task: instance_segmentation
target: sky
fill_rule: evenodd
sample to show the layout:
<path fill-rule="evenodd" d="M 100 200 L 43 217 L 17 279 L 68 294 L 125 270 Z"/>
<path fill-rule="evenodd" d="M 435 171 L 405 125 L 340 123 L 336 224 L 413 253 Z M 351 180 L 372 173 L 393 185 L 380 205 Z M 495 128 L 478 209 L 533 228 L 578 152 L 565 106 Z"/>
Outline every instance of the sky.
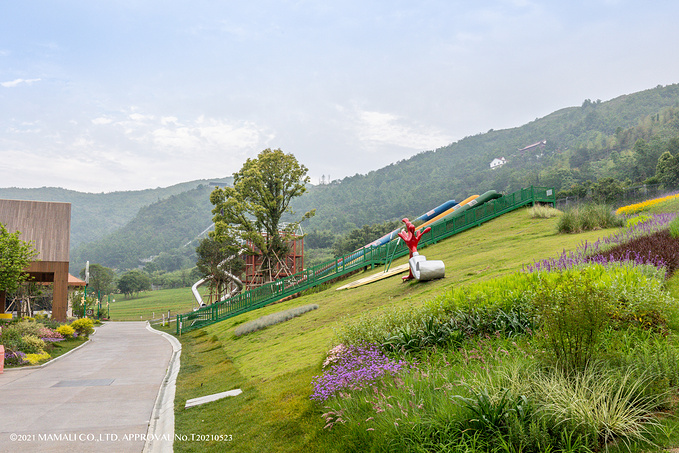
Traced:
<path fill-rule="evenodd" d="M 0 187 L 58 187 L 92 193 L 165 187 L 181 182 L 230 176 L 265 148 L 279 148 L 294 155 L 309 171 L 312 183 L 366 173 L 475 134 L 519 126 L 562 108 L 581 105 L 585 99 L 604 100 L 662 85 L 679 83 L 679 61 L 677 57 L 679 1 L 575 0 L 571 1 L 491 0 L 377 0 L 290 1 L 60 0 L 0 1 Z"/>

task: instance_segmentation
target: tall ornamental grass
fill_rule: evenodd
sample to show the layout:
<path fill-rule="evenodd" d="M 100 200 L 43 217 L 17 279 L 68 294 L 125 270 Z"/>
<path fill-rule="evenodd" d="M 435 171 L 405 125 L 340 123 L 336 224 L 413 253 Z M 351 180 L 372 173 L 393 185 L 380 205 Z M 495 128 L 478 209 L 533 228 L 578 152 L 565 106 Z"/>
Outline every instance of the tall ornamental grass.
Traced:
<path fill-rule="evenodd" d="M 557 224 L 557 229 L 559 233 L 573 233 L 624 226 L 625 222 L 624 218 L 617 215 L 612 211 L 611 207 L 606 205 L 590 204 L 591 205 L 579 206 L 566 210 L 561 216 Z"/>
<path fill-rule="evenodd" d="M 466 351 L 470 357 L 476 352 L 475 358 L 446 366 L 435 363 L 422 363 L 417 370 L 381 381 L 381 386 L 367 386 L 323 400 L 323 414 L 329 442 L 339 451 L 390 451 L 409 452 L 432 451 L 519 451 L 527 453 L 551 451 L 604 451 L 614 444 L 652 443 L 651 432 L 659 426 L 652 415 L 661 394 L 649 394 L 645 391 L 654 381 L 655 375 L 634 365 L 611 369 L 597 363 L 577 371 L 540 367 L 526 355 L 526 350 L 516 346 L 510 346 L 500 340 L 485 340 L 485 346 L 476 345 Z"/>

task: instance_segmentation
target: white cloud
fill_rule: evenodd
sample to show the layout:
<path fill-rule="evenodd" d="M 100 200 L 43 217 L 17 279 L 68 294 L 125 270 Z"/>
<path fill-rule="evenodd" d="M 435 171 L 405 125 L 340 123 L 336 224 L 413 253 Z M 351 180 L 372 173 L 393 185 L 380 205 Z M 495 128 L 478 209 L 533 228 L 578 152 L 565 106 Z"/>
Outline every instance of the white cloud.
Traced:
<path fill-rule="evenodd" d="M 451 138 L 442 132 L 431 127 L 410 122 L 394 114 L 371 111 L 358 111 L 359 125 L 359 139 L 368 143 L 397 146 L 419 151 L 432 149 L 450 143 Z"/>
<path fill-rule="evenodd" d="M 114 121 L 110 118 L 104 117 L 99 117 L 92 120 L 91 121 L 92 123 L 96 125 L 104 125 L 112 123 Z"/>
<path fill-rule="evenodd" d="M 0 81 L 0 86 L 7 88 L 11 88 L 16 87 L 22 84 L 31 85 L 36 82 L 42 81 L 41 80 L 40 78 L 29 79 L 25 79 L 19 78 L 11 81 L 1 82 Z"/>
<path fill-rule="evenodd" d="M 153 120 L 154 119 L 154 115 L 146 115 L 138 113 L 133 113 L 129 115 L 129 118 L 135 121 L 141 122 Z"/>

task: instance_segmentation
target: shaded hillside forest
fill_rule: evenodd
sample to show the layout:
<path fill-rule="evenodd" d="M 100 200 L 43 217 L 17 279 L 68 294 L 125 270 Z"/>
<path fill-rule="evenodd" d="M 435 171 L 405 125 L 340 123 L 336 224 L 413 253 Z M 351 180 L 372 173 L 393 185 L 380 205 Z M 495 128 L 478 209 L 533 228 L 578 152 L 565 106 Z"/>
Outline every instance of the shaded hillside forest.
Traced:
<path fill-rule="evenodd" d="M 202 184 L 195 188 L 166 198 L 150 205 L 141 208 L 133 219 L 122 228 L 115 231 L 101 240 L 81 245 L 71 252 L 71 271 L 79 272 L 87 260 L 118 270 L 134 269 L 143 266 L 149 273 L 170 272 L 195 267 L 195 249 L 198 244 L 197 238 L 212 222 L 212 206 L 208 198 L 213 188 Z"/>
<path fill-rule="evenodd" d="M 677 187 L 679 180 L 679 86 L 675 84 L 622 96 L 606 102 L 586 100 L 578 107 L 565 108 L 516 128 L 481 133 L 432 151 L 424 152 L 364 175 L 359 174 L 326 184 L 311 186 L 306 194 L 292 203 L 296 213 L 316 209 L 316 216 L 302 225 L 307 235 L 305 247 L 307 264 L 317 262 L 359 247 L 394 229 L 403 217 L 413 218 L 450 199 L 461 200 L 472 194 L 479 194 L 491 189 L 507 193 L 532 185 L 555 187 L 560 196 L 585 196 L 610 201 L 627 188 L 643 184 L 663 184 L 667 188 Z M 77 274 L 87 260 L 121 271 L 142 266 L 150 272 L 158 274 L 194 267 L 196 239 L 211 223 L 210 185 L 194 185 L 188 189 L 139 208 L 137 214 L 123 225 L 100 235 L 96 240 L 84 241 L 72 249 L 71 270 Z M 78 198 L 73 204 L 73 225 L 87 224 L 81 217 L 82 212 L 93 212 Z M 96 215 L 86 213 L 87 221 L 116 223 L 120 218 L 97 211 Z M 503 156 L 508 162 L 497 169 L 490 169 L 490 162 Z M 106 196 L 111 194 L 88 194 Z"/>

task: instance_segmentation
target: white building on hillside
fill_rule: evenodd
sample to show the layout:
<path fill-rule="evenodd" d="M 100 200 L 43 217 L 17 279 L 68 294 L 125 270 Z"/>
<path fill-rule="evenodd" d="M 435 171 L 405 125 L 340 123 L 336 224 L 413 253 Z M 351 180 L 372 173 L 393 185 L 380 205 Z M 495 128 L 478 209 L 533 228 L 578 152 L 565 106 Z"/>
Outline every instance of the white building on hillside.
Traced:
<path fill-rule="evenodd" d="M 507 160 L 503 157 L 499 157 L 501 158 L 496 158 L 490 163 L 490 167 L 491 169 L 495 169 L 507 163 Z"/>

